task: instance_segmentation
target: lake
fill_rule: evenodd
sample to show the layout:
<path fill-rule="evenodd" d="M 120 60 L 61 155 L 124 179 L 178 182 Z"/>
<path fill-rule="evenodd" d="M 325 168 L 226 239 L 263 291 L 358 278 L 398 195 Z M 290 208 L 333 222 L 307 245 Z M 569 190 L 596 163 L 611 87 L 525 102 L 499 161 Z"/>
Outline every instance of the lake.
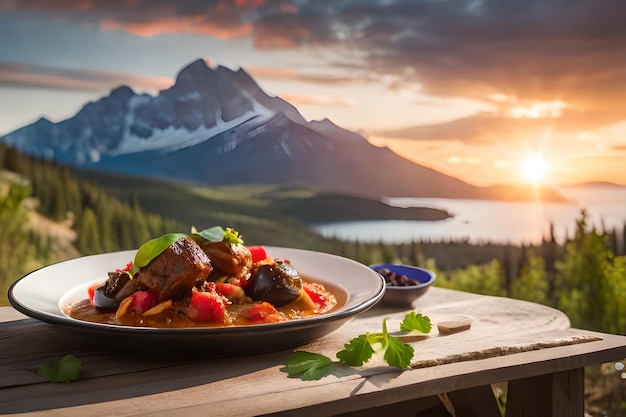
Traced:
<path fill-rule="evenodd" d="M 571 203 L 513 202 L 504 202 L 477 200 L 416 198 L 396 198 L 384 200 L 391 205 L 400 206 L 432 207 L 446 210 L 455 216 L 451 219 L 440 221 L 366 221 L 344 222 L 317 225 L 313 227 L 324 236 L 362 242 L 407 243 L 413 240 L 428 240 L 439 241 L 449 239 L 466 239 L 473 243 L 487 242 L 500 243 L 527 244 L 540 243 L 543 238 L 549 236 L 550 223 L 554 224 L 555 236 L 559 242 L 563 242 L 566 236 L 573 236 L 575 229 L 576 219 L 580 217 L 581 209 L 585 208 L 588 212 L 588 222 L 599 230 L 612 231 L 615 227 L 620 235 L 626 222 L 626 187 L 595 187 L 562 188 L 558 191 Z"/>

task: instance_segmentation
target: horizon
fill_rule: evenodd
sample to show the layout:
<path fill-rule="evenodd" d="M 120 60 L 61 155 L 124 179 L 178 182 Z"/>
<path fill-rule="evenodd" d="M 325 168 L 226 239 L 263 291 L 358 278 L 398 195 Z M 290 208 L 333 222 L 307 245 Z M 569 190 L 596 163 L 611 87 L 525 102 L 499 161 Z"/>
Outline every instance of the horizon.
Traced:
<path fill-rule="evenodd" d="M 339 126 L 360 133 L 376 146 L 387 146 L 407 159 L 478 186 L 514 183 L 561 185 L 602 182 L 625 185 L 621 175 L 626 157 L 626 114 L 617 107 L 626 93 L 623 76 L 626 58 L 618 52 L 626 31 L 621 23 L 626 15 L 626 4 L 615 2 L 613 7 L 582 0 L 566 3 L 556 0 L 508 4 L 493 1 L 441 2 L 302 2 L 278 1 L 195 2 L 143 1 L 108 3 L 92 1 L 75 4 L 58 1 L 24 3 L 0 0 L 0 38 L 13 40 L 0 44 L 0 134 L 5 134 L 45 117 L 55 123 L 73 116 L 86 103 L 104 97 L 112 89 L 126 84 L 136 92 L 154 95 L 170 86 L 179 70 L 197 58 L 235 70 L 243 67 L 267 94 L 280 97 L 294 105 L 308 121 L 327 118 Z"/>

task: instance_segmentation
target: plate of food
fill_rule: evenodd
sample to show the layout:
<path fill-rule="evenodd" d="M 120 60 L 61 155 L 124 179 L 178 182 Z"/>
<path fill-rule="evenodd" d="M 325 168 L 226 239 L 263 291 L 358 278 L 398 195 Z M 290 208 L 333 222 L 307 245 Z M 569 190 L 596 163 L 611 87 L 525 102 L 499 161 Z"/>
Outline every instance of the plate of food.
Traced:
<path fill-rule="evenodd" d="M 266 246 L 246 246 L 235 230 L 216 226 L 199 232 L 195 230 L 188 234 L 172 233 L 147 241 L 140 249 L 86 256 L 50 265 L 34 271 L 17 280 L 9 289 L 8 298 L 14 308 L 30 317 L 88 335 L 88 339 L 103 347 L 154 353 L 199 352 L 208 355 L 235 355 L 263 353 L 297 347 L 325 336 L 376 304 L 385 292 L 385 280 L 369 267 L 352 260 L 331 254 L 300 249 Z"/>

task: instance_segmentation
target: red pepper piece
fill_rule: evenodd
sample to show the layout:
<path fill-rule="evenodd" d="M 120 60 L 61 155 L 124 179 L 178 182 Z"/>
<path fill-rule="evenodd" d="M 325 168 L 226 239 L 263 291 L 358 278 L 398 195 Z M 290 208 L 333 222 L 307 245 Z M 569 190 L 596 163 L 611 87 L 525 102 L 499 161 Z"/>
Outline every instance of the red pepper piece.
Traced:
<path fill-rule="evenodd" d="M 242 312 L 242 316 L 246 318 L 249 322 L 258 324 L 265 323 L 270 323 L 282 321 L 282 319 L 279 313 L 273 305 L 267 302 L 260 302 L 262 303 L 255 304 L 250 307 Z"/>
<path fill-rule="evenodd" d="M 309 296 L 318 309 L 325 307 L 330 300 L 328 300 L 327 293 L 323 288 L 318 285 L 314 283 L 306 283 L 303 285 L 303 289 Z"/>
<path fill-rule="evenodd" d="M 254 263 L 268 259 L 268 255 L 266 249 L 262 246 L 248 246 L 247 248 L 249 249 L 252 255 L 252 262 Z"/>
<path fill-rule="evenodd" d="M 243 290 L 240 286 L 228 283 L 223 283 L 219 282 L 221 283 L 216 283 L 215 290 L 218 294 L 223 296 L 227 298 L 231 301 L 237 301 L 242 299 L 246 296 Z"/>

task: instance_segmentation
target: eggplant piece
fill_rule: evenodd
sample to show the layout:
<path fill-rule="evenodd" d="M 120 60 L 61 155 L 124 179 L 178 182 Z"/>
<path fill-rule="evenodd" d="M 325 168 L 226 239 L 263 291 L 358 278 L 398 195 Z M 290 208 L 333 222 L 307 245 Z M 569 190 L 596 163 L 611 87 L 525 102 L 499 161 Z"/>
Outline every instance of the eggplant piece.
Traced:
<path fill-rule="evenodd" d="M 278 259 L 274 265 L 265 264 L 260 266 L 253 271 L 246 287 L 246 294 L 255 301 L 266 301 L 278 307 L 288 304 L 298 298 L 302 289 L 302 281 L 300 276 L 296 269 L 288 263 Z"/>
<path fill-rule="evenodd" d="M 94 304 L 100 311 L 109 311 L 117 309 L 122 300 L 138 290 L 137 289 L 131 280 L 130 276 L 126 273 L 114 272 L 110 272 L 108 280 L 94 291 Z"/>
<path fill-rule="evenodd" d="M 99 287 L 95 291 L 93 300 L 94 304 L 99 311 L 105 312 L 114 311 L 119 305 L 115 299 L 105 295 L 107 286 L 105 282 Z"/>

